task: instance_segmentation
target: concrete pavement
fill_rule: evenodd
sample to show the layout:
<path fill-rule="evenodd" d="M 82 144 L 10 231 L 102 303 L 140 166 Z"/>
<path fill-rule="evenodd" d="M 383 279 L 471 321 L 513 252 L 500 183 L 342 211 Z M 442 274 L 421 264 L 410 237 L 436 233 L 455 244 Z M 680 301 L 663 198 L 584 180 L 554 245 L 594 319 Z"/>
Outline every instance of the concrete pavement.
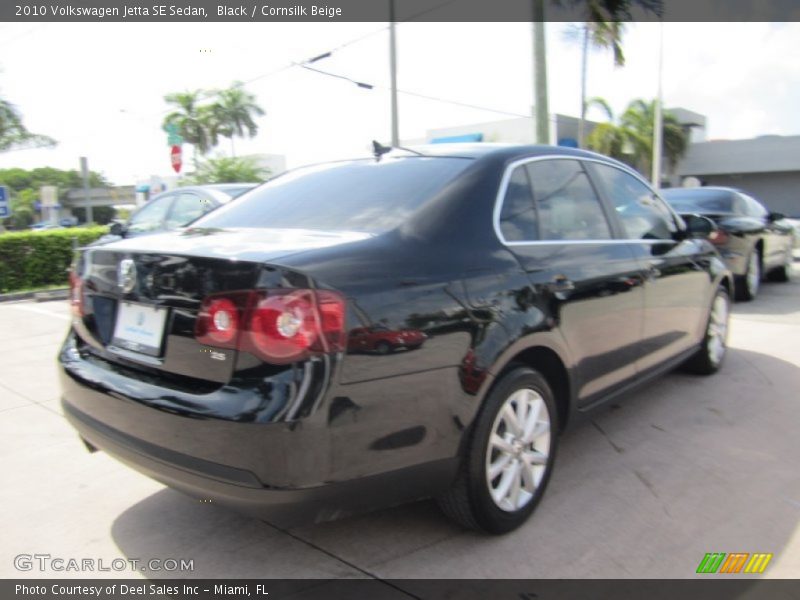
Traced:
<path fill-rule="evenodd" d="M 493 538 L 462 530 L 445 519 L 430 501 L 287 531 L 184 496 L 150 480 L 101 453 L 88 454 L 60 413 L 54 358 L 69 321 L 66 302 L 0 304 L 0 457 L 4 475 L 0 493 L 1 506 L 0 577 L 170 577 L 403 578 L 420 577 L 563 578 L 692 577 L 705 552 L 773 552 L 765 577 L 800 577 L 800 438 L 798 434 L 800 377 L 800 282 L 765 285 L 756 302 L 736 305 L 732 321 L 731 350 L 722 373 L 708 379 L 674 372 L 568 430 L 561 440 L 560 452 L 548 492 L 530 523 L 510 535 Z M 162 573 L 125 570 L 100 572 L 17 571 L 14 556 L 44 552 L 54 557 L 104 559 L 193 559 L 194 571 Z"/>

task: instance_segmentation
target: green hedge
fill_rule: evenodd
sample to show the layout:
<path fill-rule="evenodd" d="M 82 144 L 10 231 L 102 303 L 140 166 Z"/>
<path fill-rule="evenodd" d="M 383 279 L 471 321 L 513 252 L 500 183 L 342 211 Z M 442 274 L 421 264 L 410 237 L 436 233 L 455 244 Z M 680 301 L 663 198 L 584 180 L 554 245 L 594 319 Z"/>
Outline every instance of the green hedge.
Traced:
<path fill-rule="evenodd" d="M 73 239 L 78 247 L 91 243 L 106 233 L 108 228 L 95 226 L 36 232 L 16 232 L 0 234 L 0 294 L 24 289 L 69 283 L 67 269 L 71 263 L 73 256 Z"/>

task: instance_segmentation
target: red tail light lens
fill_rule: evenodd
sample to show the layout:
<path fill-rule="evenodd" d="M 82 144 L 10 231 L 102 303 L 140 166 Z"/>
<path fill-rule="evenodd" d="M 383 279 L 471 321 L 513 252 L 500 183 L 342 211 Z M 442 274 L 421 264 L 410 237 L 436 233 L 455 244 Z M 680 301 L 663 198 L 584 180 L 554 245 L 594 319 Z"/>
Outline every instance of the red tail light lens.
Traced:
<path fill-rule="evenodd" d="M 268 362 L 286 363 L 306 358 L 309 351 L 318 345 L 320 330 L 314 304 L 313 293 L 309 290 L 295 290 L 288 293 L 272 293 L 261 299 L 253 309 L 249 319 L 247 335 L 244 341 L 251 348 L 244 348 L 262 357 Z"/>
<path fill-rule="evenodd" d="M 729 239 L 728 234 L 724 231 L 719 229 L 714 231 L 709 234 L 708 238 L 711 243 L 715 245 L 723 245 L 727 243 Z"/>
<path fill-rule="evenodd" d="M 326 290 L 292 289 L 261 292 L 247 292 L 209 297 L 203 302 L 195 327 L 195 336 L 200 343 L 211 346 L 235 348 L 254 354 L 266 362 L 280 364 L 304 360 L 318 354 L 342 351 L 345 345 L 344 315 L 345 301 L 338 293 Z"/>
<path fill-rule="evenodd" d="M 70 294 L 70 304 L 72 315 L 79 318 L 84 316 L 83 303 L 83 283 L 80 277 L 76 274 L 74 270 L 70 270 L 69 274 Z"/>
<path fill-rule="evenodd" d="M 236 341 L 240 328 L 240 315 L 239 308 L 233 299 L 225 297 L 212 297 L 206 299 L 201 307 L 195 326 L 195 335 L 200 343 L 220 347 L 235 347 Z"/>

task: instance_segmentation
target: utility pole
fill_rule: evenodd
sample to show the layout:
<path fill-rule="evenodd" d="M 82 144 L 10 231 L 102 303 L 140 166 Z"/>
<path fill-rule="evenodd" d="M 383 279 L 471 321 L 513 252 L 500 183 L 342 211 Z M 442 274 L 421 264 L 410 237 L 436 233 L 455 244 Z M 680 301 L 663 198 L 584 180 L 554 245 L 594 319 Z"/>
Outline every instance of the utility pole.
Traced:
<path fill-rule="evenodd" d="M 587 72 L 588 54 L 590 31 L 588 23 L 584 23 L 583 30 L 582 64 L 581 69 L 581 108 L 580 117 L 578 125 L 578 148 L 584 148 L 585 124 L 587 109 L 587 101 L 586 97 L 587 83 Z"/>
<path fill-rule="evenodd" d="M 390 38 L 390 66 L 391 88 L 391 146 L 396 147 L 400 145 L 399 136 L 398 102 L 397 93 L 397 74 L 396 43 L 395 12 L 395 0 L 389 0 Z"/>
<path fill-rule="evenodd" d="M 662 20 L 659 25 L 659 46 L 658 69 L 658 84 L 657 97 L 655 102 L 654 119 L 653 145 L 652 168 L 651 181 L 653 186 L 657 191 L 660 187 L 661 181 L 662 145 L 663 122 L 662 107 L 662 86 L 663 64 L 663 40 L 664 26 Z"/>
<path fill-rule="evenodd" d="M 545 37 L 544 18 L 544 0 L 533 0 L 533 22 L 532 27 L 534 63 L 534 115 L 536 126 L 536 142 L 540 144 L 546 144 L 550 143 L 549 124 L 549 118 Z"/>
<path fill-rule="evenodd" d="M 93 221 L 93 216 L 91 203 L 90 199 L 89 182 L 88 162 L 86 157 L 80 157 L 80 164 L 83 183 L 84 198 L 86 205 L 86 223 L 90 225 Z"/>

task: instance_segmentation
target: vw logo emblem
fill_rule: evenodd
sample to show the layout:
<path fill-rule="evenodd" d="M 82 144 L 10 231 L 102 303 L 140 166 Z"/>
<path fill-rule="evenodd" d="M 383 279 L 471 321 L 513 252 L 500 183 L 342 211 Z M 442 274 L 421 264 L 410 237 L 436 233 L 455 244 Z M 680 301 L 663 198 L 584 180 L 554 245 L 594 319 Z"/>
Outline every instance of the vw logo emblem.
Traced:
<path fill-rule="evenodd" d="M 125 293 L 130 293 L 134 288 L 136 284 L 136 270 L 134 261 L 131 259 L 123 259 L 119 264 L 117 270 L 117 283 L 119 288 Z"/>

